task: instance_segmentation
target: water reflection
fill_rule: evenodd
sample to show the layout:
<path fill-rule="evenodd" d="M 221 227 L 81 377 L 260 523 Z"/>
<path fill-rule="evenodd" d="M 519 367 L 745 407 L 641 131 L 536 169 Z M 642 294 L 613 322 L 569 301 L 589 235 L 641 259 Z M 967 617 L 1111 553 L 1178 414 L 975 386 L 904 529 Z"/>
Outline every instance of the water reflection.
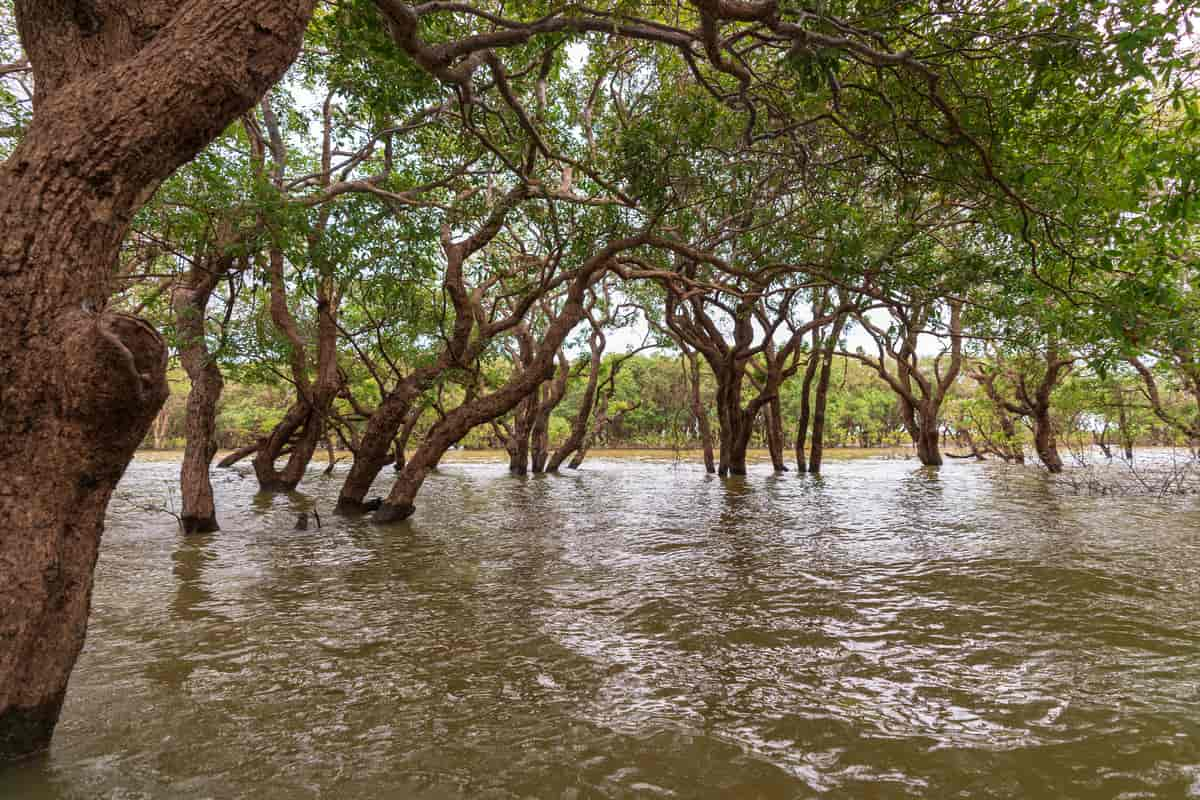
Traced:
<path fill-rule="evenodd" d="M 955 464 L 936 472 L 899 461 L 831 462 L 821 477 L 769 473 L 718 480 L 691 466 L 594 460 L 582 471 L 514 479 L 498 464 L 444 464 L 411 521 L 391 529 L 323 512 L 321 529 L 295 530 L 296 515 L 331 508 L 339 481 L 313 474 L 301 493 L 256 495 L 253 482 L 217 473 L 223 531 L 185 539 L 133 506 L 114 505 L 99 568 L 91 635 L 77 670 L 52 755 L 0 773 L 0 793 L 17 786 L 20 797 L 164 796 L 639 797 L 1031 797 L 1200 796 L 1200 517 L 1194 501 L 1065 497 L 1038 473 L 995 465 Z M 175 466 L 134 463 L 121 490 L 152 500 Z"/>

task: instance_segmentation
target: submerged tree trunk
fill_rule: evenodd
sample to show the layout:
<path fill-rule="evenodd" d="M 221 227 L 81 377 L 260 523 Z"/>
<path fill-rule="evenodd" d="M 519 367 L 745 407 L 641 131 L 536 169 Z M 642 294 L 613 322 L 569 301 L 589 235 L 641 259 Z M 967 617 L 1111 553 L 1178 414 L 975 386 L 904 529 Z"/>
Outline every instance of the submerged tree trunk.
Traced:
<path fill-rule="evenodd" d="M 940 434 L 936 413 L 916 407 L 901 396 L 900 400 L 902 416 L 905 427 L 914 444 L 918 460 L 925 466 L 942 466 L 943 460 L 940 445 Z"/>
<path fill-rule="evenodd" d="M 827 405 L 833 358 L 845 320 L 845 316 L 839 316 L 834 324 L 820 360 L 820 370 L 818 378 L 813 411 L 811 453 L 809 461 L 809 473 L 819 475 L 822 466 Z"/>
<path fill-rule="evenodd" d="M 314 421 L 313 409 L 306 402 L 298 401 L 291 406 L 282 421 L 259 444 L 252 462 L 261 492 L 285 492 L 294 490 L 302 479 L 305 471 L 321 439 L 321 426 L 319 421 Z M 282 470 L 277 467 L 276 461 L 282 457 L 287 446 L 290 446 L 288 460 Z"/>
<path fill-rule="evenodd" d="M 1034 416 L 1035 448 L 1040 460 L 1050 473 L 1061 473 L 1064 465 L 1058 450 L 1055 430 L 1048 408 L 1037 408 L 1037 412 Z"/>
<path fill-rule="evenodd" d="M 568 466 L 569 469 L 579 469 L 585 459 L 588 452 L 596 443 L 599 437 L 603 432 L 608 423 L 608 408 L 610 395 L 604 394 L 597 400 L 595 416 L 592 426 L 586 434 Z"/>
<path fill-rule="evenodd" d="M 513 424 L 505 444 L 506 450 L 509 456 L 509 473 L 516 475 L 524 475 L 528 473 L 532 407 L 536 399 L 531 395 L 520 402 L 514 412 Z"/>
<path fill-rule="evenodd" d="M 944 463 L 940 445 L 940 431 L 936 424 L 921 424 L 918 430 L 918 434 L 915 440 L 918 458 L 924 466 L 940 466 Z"/>
<path fill-rule="evenodd" d="M 284 260 L 282 252 L 274 248 L 270 252 L 271 314 L 277 327 L 289 342 L 292 374 L 299 395 L 283 420 L 261 444 L 253 463 L 260 490 L 270 492 L 293 491 L 300 482 L 325 434 L 326 420 L 342 384 L 337 363 L 337 302 L 329 281 L 323 277 L 318 284 L 317 321 L 317 373 L 315 381 L 308 380 L 306 349 L 287 305 L 283 276 Z M 283 469 L 278 469 L 275 463 L 290 442 L 292 450 Z"/>
<path fill-rule="evenodd" d="M 0 700 L 0 759 L 25 755 L 48 746 L 84 636 L 104 516 L 111 493 L 167 395 L 166 346 L 154 329 L 137 318 L 103 310 L 111 292 L 110 280 L 129 222 L 162 180 L 196 154 L 277 79 L 296 54 L 312 3 L 301 0 L 234 0 L 55 3 L 16 0 L 16 19 L 34 74 L 34 119 L 29 131 L 0 170 L 0 475 Z"/>
<path fill-rule="evenodd" d="M 755 415 L 749 413 L 740 408 L 740 403 L 729 388 L 721 387 L 718 392 L 718 407 L 720 419 L 720 458 L 718 472 L 720 476 L 747 474 L 746 456 L 753 429 Z M 740 397 L 740 385 L 736 394 Z"/>
<path fill-rule="evenodd" d="M 531 400 L 536 401 L 530 429 L 530 463 L 532 472 L 536 474 L 544 473 L 549 459 L 549 428 L 551 415 L 564 398 L 570 375 L 570 365 L 565 356 L 560 352 L 558 370 L 554 378 L 540 388 L 541 397 L 539 401 L 536 391 Z"/>
<path fill-rule="evenodd" d="M 256 453 L 259 448 L 259 443 L 256 443 L 240 448 L 232 452 L 220 460 L 217 465 L 218 468 L 230 468 L 243 459 Z"/>
<path fill-rule="evenodd" d="M 209 474 L 212 457 L 215 453 L 216 409 L 223 387 L 221 371 L 209 352 L 205 340 L 205 320 L 209 298 L 222 276 L 231 264 L 231 260 L 199 258 L 193 266 L 187 284 L 176 289 L 172 299 L 181 362 L 190 380 L 191 386 L 187 400 L 185 449 L 180 478 L 182 501 L 181 524 L 186 534 L 218 531 L 213 490 Z"/>
<path fill-rule="evenodd" d="M 701 395 L 700 364 L 698 355 L 693 351 L 687 351 L 686 355 L 689 363 L 690 375 L 691 405 L 692 416 L 696 422 L 701 444 L 706 472 L 713 475 L 716 471 L 716 464 L 711 426 L 707 410 L 703 404 Z"/>
<path fill-rule="evenodd" d="M 767 433 L 767 443 L 774 471 L 778 473 L 789 471 L 784 459 L 784 434 L 782 424 L 782 411 L 780 401 L 777 394 L 765 405 Z"/>
<path fill-rule="evenodd" d="M 366 497 L 379 473 L 391 460 L 397 471 L 403 469 L 405 446 L 424 409 L 414 409 L 413 404 L 421 393 L 427 376 L 423 373 L 410 375 L 386 396 L 368 420 L 356 451 L 352 465 L 340 491 L 336 510 L 345 513 L 364 513 Z M 395 456 L 390 455 L 394 441 L 396 445 Z M 402 438 L 396 443 L 398 431 Z"/>
<path fill-rule="evenodd" d="M 819 332 L 814 330 L 813 336 L 814 346 L 805 369 L 801 391 L 801 403 L 797 421 L 797 428 L 794 448 L 797 470 L 802 473 L 807 471 L 806 452 L 806 441 L 810 423 L 812 386 L 819 364 L 819 360 L 817 356 L 819 340 Z"/>
<path fill-rule="evenodd" d="M 425 479 L 446 451 L 476 426 L 501 417 L 535 392 L 538 386 L 545 380 L 564 341 L 571 331 L 585 316 L 584 297 L 592 284 L 611 264 L 615 254 L 643 243 L 647 237 L 643 234 L 616 241 L 603 248 L 575 271 L 575 275 L 568 287 L 560 311 L 547 323 L 536 353 L 529 365 L 512 376 L 501 388 L 490 394 L 471 398 L 432 426 L 421 445 L 400 473 L 387 498 L 374 515 L 375 522 L 386 523 L 407 519 L 414 513 L 416 497 Z"/>
<path fill-rule="evenodd" d="M 595 328 L 590 339 L 590 349 L 591 353 L 588 380 L 579 402 L 579 407 L 576 414 L 572 419 L 569 435 L 550 458 L 546 466 L 546 472 L 557 472 L 563 462 L 583 445 L 589 429 L 588 425 L 596 400 L 606 341 L 602 331 Z"/>

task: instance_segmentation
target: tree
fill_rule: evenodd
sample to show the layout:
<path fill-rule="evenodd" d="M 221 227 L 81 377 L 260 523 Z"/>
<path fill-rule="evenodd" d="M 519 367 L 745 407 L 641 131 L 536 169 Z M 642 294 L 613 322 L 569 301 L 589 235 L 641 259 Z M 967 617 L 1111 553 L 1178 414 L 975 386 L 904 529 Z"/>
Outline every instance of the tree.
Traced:
<path fill-rule="evenodd" d="M 7 483 L 0 502 L 0 692 L 0 756 L 17 756 L 45 747 L 54 728 L 70 674 L 84 638 L 95 562 L 108 498 L 166 395 L 166 351 L 160 336 L 140 319 L 106 310 L 112 269 L 131 218 L 161 183 L 259 98 L 295 58 L 312 8 L 312 0 L 222 0 L 48 3 L 16 0 L 17 22 L 35 82 L 33 121 L 0 172 L 0 362 L 0 465 Z"/>

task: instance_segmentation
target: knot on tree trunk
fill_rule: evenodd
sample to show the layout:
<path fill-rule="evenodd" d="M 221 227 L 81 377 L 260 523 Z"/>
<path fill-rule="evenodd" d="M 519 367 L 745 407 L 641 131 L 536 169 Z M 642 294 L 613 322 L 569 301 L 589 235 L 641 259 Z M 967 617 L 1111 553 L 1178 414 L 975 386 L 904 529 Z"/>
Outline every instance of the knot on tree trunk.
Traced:
<path fill-rule="evenodd" d="M 130 436 L 141 438 L 147 425 L 164 403 L 169 393 L 166 376 L 168 350 L 165 341 L 147 322 L 129 315 L 107 312 L 96 314 L 81 309 L 66 316 L 58 323 L 60 363 L 45 366 L 58 372 L 58 394 L 63 418 L 99 434 L 99 446 L 110 445 L 125 450 L 128 444 L 122 440 Z"/>

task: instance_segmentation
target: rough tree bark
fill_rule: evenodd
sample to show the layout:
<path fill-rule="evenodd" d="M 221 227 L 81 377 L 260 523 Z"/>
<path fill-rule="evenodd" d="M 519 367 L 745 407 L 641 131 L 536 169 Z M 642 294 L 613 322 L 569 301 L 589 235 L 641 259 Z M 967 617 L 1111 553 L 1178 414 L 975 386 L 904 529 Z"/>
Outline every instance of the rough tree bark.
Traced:
<path fill-rule="evenodd" d="M 0 758 L 21 756 L 48 746 L 71 673 L 85 636 L 93 573 L 109 497 L 167 394 L 166 349 L 160 336 L 143 321 L 103 309 L 111 291 L 109 280 L 130 220 L 161 182 L 251 106 L 296 57 L 312 0 L 243 0 L 43 2 L 15 0 L 17 24 L 35 77 L 34 119 L 24 139 L 0 169 L 0 395 L 0 625 Z"/>
<path fill-rule="evenodd" d="M 181 363 L 189 378 L 191 385 L 187 400 L 185 449 L 180 478 L 182 501 L 181 525 L 186 533 L 212 532 L 219 529 L 209 468 L 216 449 L 216 409 L 223 387 L 223 378 L 217 364 L 208 351 L 205 339 L 207 306 L 211 294 L 232 265 L 233 259 L 229 257 L 198 257 L 191 267 L 186 282 L 174 290 L 172 301 Z"/>
<path fill-rule="evenodd" d="M 537 398 L 532 395 L 525 398 L 518 403 L 514 411 L 512 425 L 507 431 L 504 440 L 505 448 L 509 457 L 509 472 L 514 475 L 526 475 L 529 469 L 530 435 L 532 428 L 532 417 Z"/>

